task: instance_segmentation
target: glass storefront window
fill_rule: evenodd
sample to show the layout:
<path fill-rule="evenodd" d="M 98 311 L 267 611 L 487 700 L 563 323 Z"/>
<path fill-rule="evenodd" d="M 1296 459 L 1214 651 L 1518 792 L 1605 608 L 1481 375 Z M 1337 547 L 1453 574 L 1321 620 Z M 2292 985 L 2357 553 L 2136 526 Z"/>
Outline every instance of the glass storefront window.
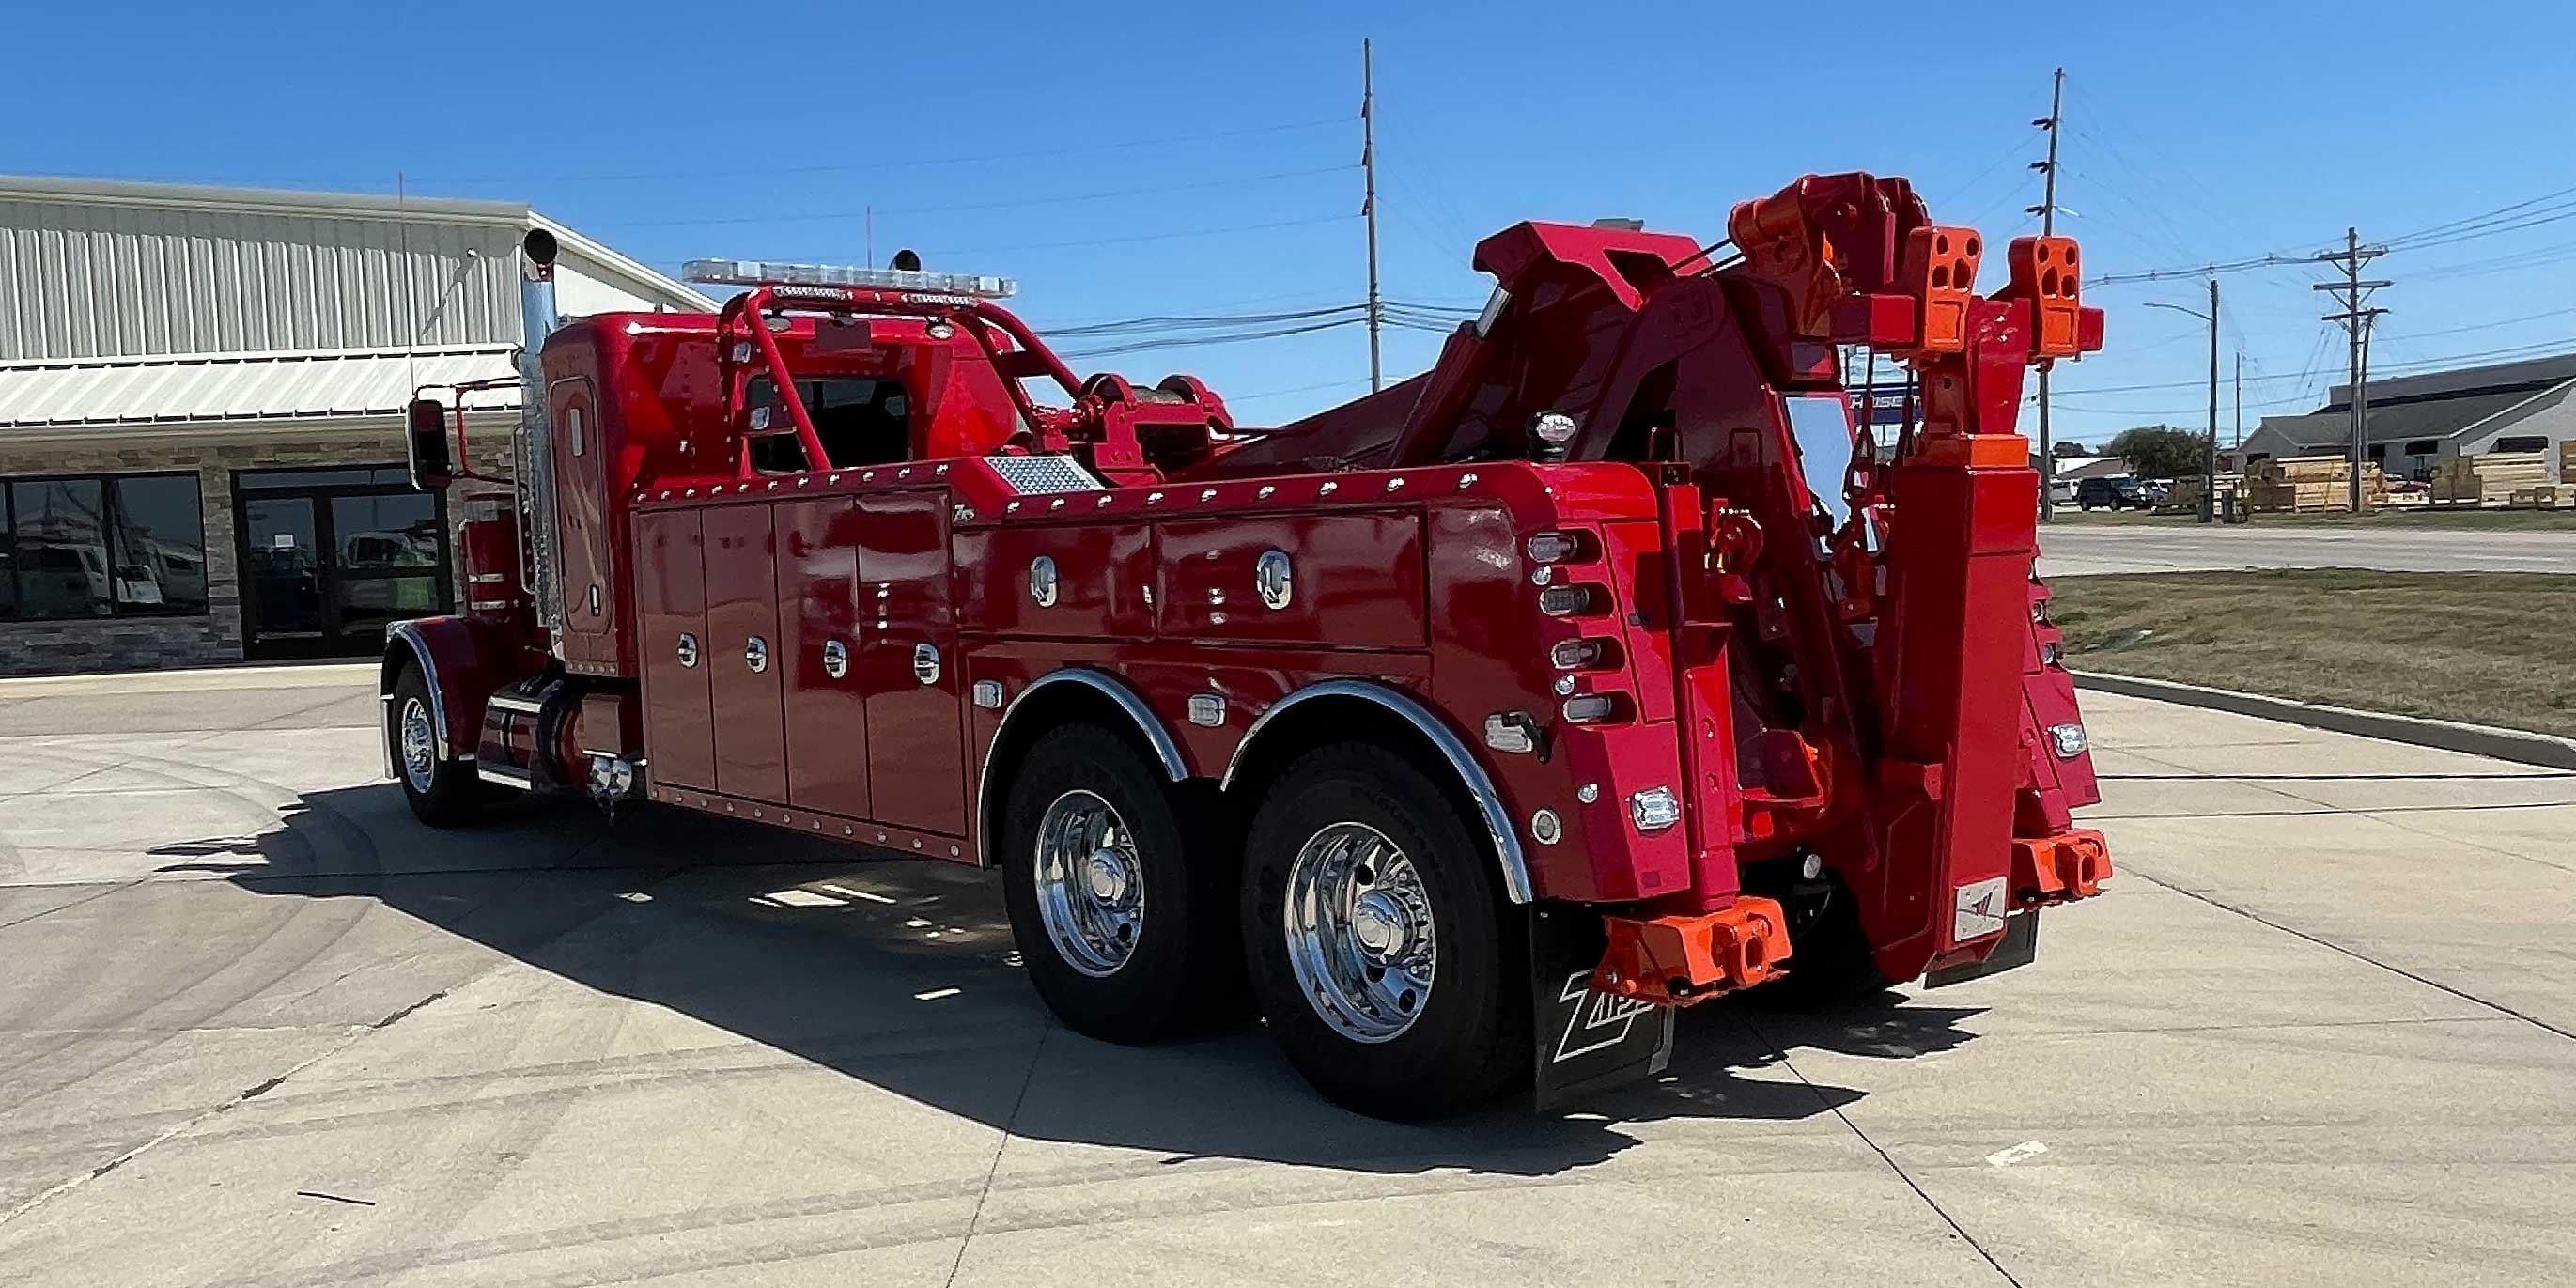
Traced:
<path fill-rule="evenodd" d="M 0 617 L 53 618 L 207 612 L 208 603 L 199 480 L 192 473 L 10 480 L 5 490 L 5 514 L 0 514 Z"/>

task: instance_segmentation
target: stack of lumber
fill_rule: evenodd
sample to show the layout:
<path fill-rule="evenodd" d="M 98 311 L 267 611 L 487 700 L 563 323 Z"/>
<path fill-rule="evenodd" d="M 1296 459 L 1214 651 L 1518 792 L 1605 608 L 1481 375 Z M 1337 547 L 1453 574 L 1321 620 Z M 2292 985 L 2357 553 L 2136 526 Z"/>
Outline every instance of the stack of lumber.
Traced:
<path fill-rule="evenodd" d="M 2348 508 L 2351 475 L 2349 459 L 2340 455 L 2281 458 L 2254 462 L 2247 468 L 2246 485 L 2250 508 L 2259 512 L 2311 512 L 2341 510 Z M 2387 481 L 2378 464 L 2365 465 L 2362 493 L 2365 510 L 2384 503 L 2388 496 Z"/>
<path fill-rule="evenodd" d="M 2492 452 L 2468 457 L 2446 458 L 2436 463 L 2432 492 L 2435 502 L 2498 507 L 2512 505 L 2517 492 L 2528 493 L 2553 482 L 2547 455 L 2541 452 Z M 2522 503 L 2527 506 L 2533 503 L 2527 496 Z"/>
<path fill-rule="evenodd" d="M 2204 479 L 2197 477 L 2187 477 L 2176 480 L 2163 504 L 2158 507 L 2158 513 L 2198 513 L 2204 491 Z M 2243 483 L 2242 476 L 2222 473 L 2216 480 L 2216 494 L 2222 506 L 2228 496 L 2241 494 Z"/>
<path fill-rule="evenodd" d="M 2576 438 L 2559 443 L 2559 463 L 2558 478 L 2562 484 L 2576 485 Z"/>

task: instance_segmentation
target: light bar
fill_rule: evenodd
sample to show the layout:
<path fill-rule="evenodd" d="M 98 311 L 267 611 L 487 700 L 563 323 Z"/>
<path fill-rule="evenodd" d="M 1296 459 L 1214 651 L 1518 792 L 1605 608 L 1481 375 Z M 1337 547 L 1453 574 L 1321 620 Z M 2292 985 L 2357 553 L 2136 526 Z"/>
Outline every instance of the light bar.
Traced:
<path fill-rule="evenodd" d="M 826 286 L 965 296 L 992 299 L 1009 297 L 1017 292 L 1015 279 L 992 276 L 818 264 L 717 259 L 689 260 L 684 266 L 685 279 L 694 283 L 748 286 L 773 285 Z"/>

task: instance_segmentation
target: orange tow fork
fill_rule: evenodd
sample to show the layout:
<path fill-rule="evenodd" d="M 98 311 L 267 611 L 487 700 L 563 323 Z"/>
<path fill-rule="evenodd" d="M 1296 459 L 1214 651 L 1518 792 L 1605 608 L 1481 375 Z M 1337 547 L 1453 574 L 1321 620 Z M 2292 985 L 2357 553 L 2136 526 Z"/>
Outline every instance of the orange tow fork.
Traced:
<path fill-rule="evenodd" d="M 2013 841 L 2012 880 L 2015 907 L 2029 908 L 2068 902 L 2100 894 L 2102 885 L 2114 875 L 2105 839 L 2098 831 L 2077 829 L 2042 838 L 2017 838 Z"/>
<path fill-rule="evenodd" d="M 1775 977 L 1791 953 L 1784 912 L 1776 900 L 1744 895 L 1728 908 L 1705 914 L 1637 918 L 1612 915 L 1603 918 L 1609 942 L 1592 980 L 1596 990 L 1657 1005 L 1686 1006 L 1722 993 L 1750 987 Z"/>

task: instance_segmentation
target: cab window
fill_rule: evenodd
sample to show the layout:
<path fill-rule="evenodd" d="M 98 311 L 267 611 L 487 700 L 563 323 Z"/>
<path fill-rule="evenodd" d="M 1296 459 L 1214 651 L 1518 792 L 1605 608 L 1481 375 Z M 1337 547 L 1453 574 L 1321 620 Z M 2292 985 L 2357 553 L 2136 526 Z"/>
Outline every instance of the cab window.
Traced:
<path fill-rule="evenodd" d="M 829 461 L 810 463 L 767 376 L 753 377 L 746 388 L 746 406 L 767 409 L 770 432 L 751 438 L 752 464 L 762 473 L 792 473 L 811 468 L 835 468 L 892 463 L 909 459 L 911 444 L 909 395 L 902 381 L 894 378 L 822 376 L 796 378 L 795 384 Z"/>

